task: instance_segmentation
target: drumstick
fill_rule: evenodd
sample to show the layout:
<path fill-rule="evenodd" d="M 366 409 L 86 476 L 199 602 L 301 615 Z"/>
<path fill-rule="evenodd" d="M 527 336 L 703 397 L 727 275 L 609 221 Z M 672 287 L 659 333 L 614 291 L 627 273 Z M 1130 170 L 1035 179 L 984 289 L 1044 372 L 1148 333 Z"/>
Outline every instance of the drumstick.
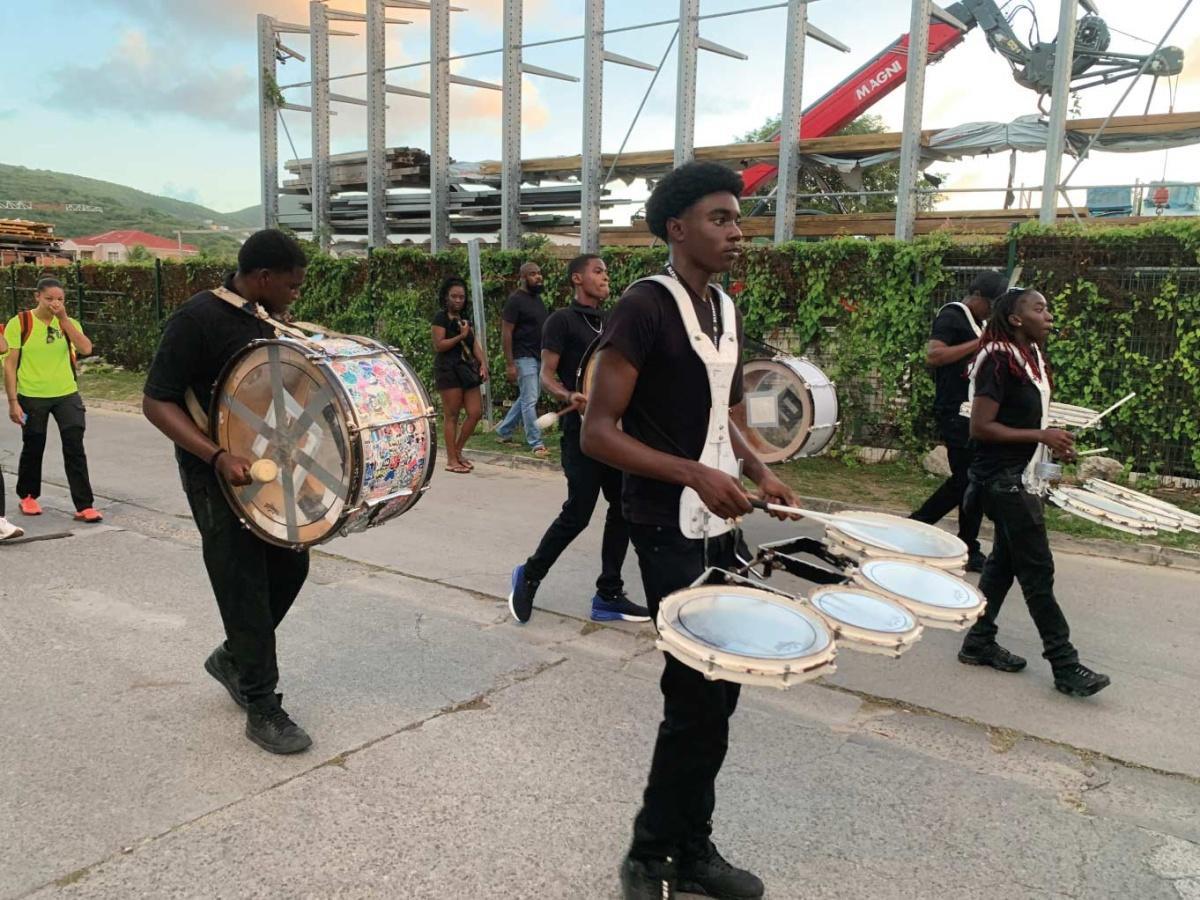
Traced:
<path fill-rule="evenodd" d="M 553 427 L 560 417 L 576 410 L 576 406 L 570 405 L 557 411 L 544 414 L 536 419 L 536 424 L 539 429 L 545 430 Z"/>
<path fill-rule="evenodd" d="M 796 515 L 806 517 L 825 524 L 837 522 L 835 515 L 800 508 L 771 503 L 755 498 L 750 498 L 751 507 L 765 511 L 783 513 L 789 515 Z"/>
<path fill-rule="evenodd" d="M 278 477 L 279 471 L 276 462 L 268 458 L 260 458 L 250 465 L 250 474 L 253 481 L 257 483 L 265 483 L 274 481 Z"/>
<path fill-rule="evenodd" d="M 1100 420 L 1119 407 L 1136 396 L 1135 391 L 1130 393 L 1076 429 L 1076 433 L 1090 428 L 1097 424 Z"/>
<path fill-rule="evenodd" d="M 1098 454 L 1108 451 L 1108 447 L 1105 447 L 1076 452 L 1075 456 L 1080 457 Z"/>

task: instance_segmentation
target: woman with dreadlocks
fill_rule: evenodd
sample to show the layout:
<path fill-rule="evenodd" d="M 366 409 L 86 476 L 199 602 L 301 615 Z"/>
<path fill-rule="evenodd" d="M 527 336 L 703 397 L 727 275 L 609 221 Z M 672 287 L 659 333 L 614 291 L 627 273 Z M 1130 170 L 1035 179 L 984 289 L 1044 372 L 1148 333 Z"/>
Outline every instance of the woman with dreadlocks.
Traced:
<path fill-rule="evenodd" d="M 1074 457 L 1074 437 L 1064 430 L 1046 427 L 1052 378 L 1042 349 L 1053 322 L 1045 297 L 1033 289 L 1014 287 L 996 301 L 971 372 L 972 402 L 969 434 L 978 443 L 970 471 L 970 489 L 995 527 L 993 549 L 985 564 L 979 586 L 987 601 L 985 613 L 967 634 L 958 657 L 961 662 L 1014 673 L 1024 668 L 1027 662 L 996 643 L 998 615 L 1015 576 L 1043 643 L 1043 656 L 1051 664 L 1056 689 L 1077 698 L 1093 695 L 1111 683 L 1109 678 L 1082 665 L 1069 638 L 1069 626 L 1053 593 L 1054 567 L 1033 465 L 1047 450 L 1066 461 Z"/>

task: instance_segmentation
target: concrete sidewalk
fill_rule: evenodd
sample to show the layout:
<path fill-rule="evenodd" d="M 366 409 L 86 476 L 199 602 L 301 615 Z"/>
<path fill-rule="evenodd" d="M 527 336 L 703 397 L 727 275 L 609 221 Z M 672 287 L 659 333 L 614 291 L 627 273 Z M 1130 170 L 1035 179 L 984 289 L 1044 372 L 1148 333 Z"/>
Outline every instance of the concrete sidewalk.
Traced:
<path fill-rule="evenodd" d="M 662 665 L 646 626 L 599 627 L 584 619 L 598 552 L 599 528 L 589 529 L 546 579 L 530 626 L 513 626 L 504 603 L 508 570 L 528 553 L 564 496 L 560 477 L 480 466 L 473 476 L 438 475 L 428 497 L 398 522 L 330 544 L 315 554 L 311 581 L 280 631 L 282 687 L 288 708 L 315 737 L 313 750 L 292 758 L 271 757 L 244 739 L 240 712 L 200 667 L 221 631 L 166 444 L 134 417 L 92 413 L 88 447 L 107 519 L 102 527 L 69 524 L 66 492 L 48 488 L 38 529 L 68 525 L 73 537 L 0 548 L 7 564 L 0 596 L 0 896 L 616 897 L 616 870 L 640 796 L 661 702 L 656 683 Z M 964 668 L 953 660 L 955 635 L 931 632 L 900 661 L 843 652 L 831 681 L 782 692 L 746 689 L 719 787 L 716 840 L 729 857 L 762 873 L 772 897 L 1200 897 L 1200 733 L 1194 700 L 1200 681 L 1197 575 L 1065 555 L 1058 559 L 1060 592 L 1085 659 L 1113 675 L 1114 687 L 1086 702 L 1053 693 L 1029 622 L 1015 596 L 1002 620 L 1007 646 L 1031 658 L 1030 670 L 1014 677 Z M 786 535 L 789 525 L 751 520 L 751 543 Z M 631 594 L 641 595 L 631 553 L 626 568 Z"/>

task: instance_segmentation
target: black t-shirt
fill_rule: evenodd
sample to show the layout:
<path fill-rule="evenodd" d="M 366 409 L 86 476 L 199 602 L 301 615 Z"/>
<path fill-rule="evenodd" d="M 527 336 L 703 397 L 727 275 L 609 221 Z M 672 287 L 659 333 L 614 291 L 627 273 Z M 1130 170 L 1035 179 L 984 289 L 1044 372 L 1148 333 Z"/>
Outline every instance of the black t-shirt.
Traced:
<path fill-rule="evenodd" d="M 958 415 L 961 405 L 968 399 L 968 383 L 966 372 L 975 355 L 970 355 L 959 361 L 935 368 L 933 374 L 935 385 L 934 411 L 938 415 Z M 968 320 L 967 315 L 961 307 L 948 305 L 939 312 L 932 326 L 931 339 L 938 340 L 951 347 L 977 339 L 977 335 Z"/>
<path fill-rule="evenodd" d="M 451 369 L 457 361 L 464 360 L 471 361 L 473 357 L 475 339 L 473 331 L 462 341 L 447 351 L 437 352 L 435 360 L 435 371 L 445 371 Z M 452 339 L 458 336 L 461 330 L 461 319 L 452 319 L 445 310 L 440 310 L 433 319 L 431 324 L 444 328 L 446 339 Z"/>
<path fill-rule="evenodd" d="M 975 381 L 975 397 L 989 397 L 999 403 L 996 421 L 1010 428 L 1040 430 L 1042 417 L 1041 396 L 1035 384 L 1023 373 L 1018 377 L 1011 372 L 1009 365 L 1010 355 L 1005 351 L 994 351 L 981 362 Z M 971 479 L 985 481 L 1002 474 L 1017 474 L 1025 468 L 1037 448 L 1038 441 L 1034 438 L 1028 443 L 991 443 L 975 439 L 975 451 L 970 470 Z"/>
<path fill-rule="evenodd" d="M 514 325 L 512 345 L 514 359 L 528 357 L 540 359 L 542 331 L 549 312 L 541 300 L 522 289 L 511 293 L 502 311 L 502 320 Z"/>
<path fill-rule="evenodd" d="M 275 337 L 273 328 L 245 311 L 240 310 L 206 290 L 191 297 L 168 318 L 144 387 L 144 393 L 152 399 L 176 403 L 185 408 L 185 394 L 190 387 L 204 411 L 208 412 L 215 383 L 226 363 L 253 340 Z M 208 463 L 176 446 L 176 455 L 182 469 L 194 472 L 209 470 Z M 231 274 L 223 285 L 233 291 Z"/>
<path fill-rule="evenodd" d="M 627 434 L 662 452 L 697 460 L 702 453 L 707 432 L 711 401 L 706 368 L 692 347 L 677 306 L 668 289 L 656 283 L 642 281 L 629 288 L 612 311 L 598 348 L 611 348 L 626 358 L 639 373 L 622 425 Z M 623 510 L 626 520 L 635 523 L 678 527 L 680 486 L 626 473 L 623 484 Z M 706 299 L 692 295 L 693 308 L 706 335 L 712 332 L 712 309 Z M 741 402 L 743 390 L 741 368 L 738 364 L 729 397 L 730 406 Z M 741 314 L 735 314 L 740 357 L 743 340 Z M 720 301 L 713 291 L 713 298 L 720 315 Z M 729 323 L 721 323 L 722 335 Z"/>
<path fill-rule="evenodd" d="M 559 363 L 555 373 L 567 391 L 577 391 L 577 375 L 579 366 L 586 351 L 598 338 L 606 320 L 606 315 L 603 311 L 580 304 L 576 300 L 570 307 L 557 310 L 550 314 L 543 328 L 542 349 L 559 354 Z M 563 428 L 578 427 L 580 420 L 578 413 L 572 412 L 562 417 L 560 423 Z"/>

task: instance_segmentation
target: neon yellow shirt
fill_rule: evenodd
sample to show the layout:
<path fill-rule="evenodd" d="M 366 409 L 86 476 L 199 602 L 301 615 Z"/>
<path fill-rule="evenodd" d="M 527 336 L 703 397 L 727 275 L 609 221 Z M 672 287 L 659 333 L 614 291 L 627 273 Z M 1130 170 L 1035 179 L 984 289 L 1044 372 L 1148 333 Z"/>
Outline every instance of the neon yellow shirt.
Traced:
<path fill-rule="evenodd" d="M 48 325 L 35 314 L 32 318 L 32 331 L 22 349 L 21 344 L 20 316 L 15 316 L 8 321 L 4 331 L 5 339 L 14 353 L 20 350 L 20 359 L 17 374 L 17 391 L 19 395 L 38 398 L 54 398 L 68 396 L 79 390 L 70 363 L 68 343 L 58 322 L 54 320 Z M 79 322 L 71 317 L 70 322 L 82 332 Z"/>

